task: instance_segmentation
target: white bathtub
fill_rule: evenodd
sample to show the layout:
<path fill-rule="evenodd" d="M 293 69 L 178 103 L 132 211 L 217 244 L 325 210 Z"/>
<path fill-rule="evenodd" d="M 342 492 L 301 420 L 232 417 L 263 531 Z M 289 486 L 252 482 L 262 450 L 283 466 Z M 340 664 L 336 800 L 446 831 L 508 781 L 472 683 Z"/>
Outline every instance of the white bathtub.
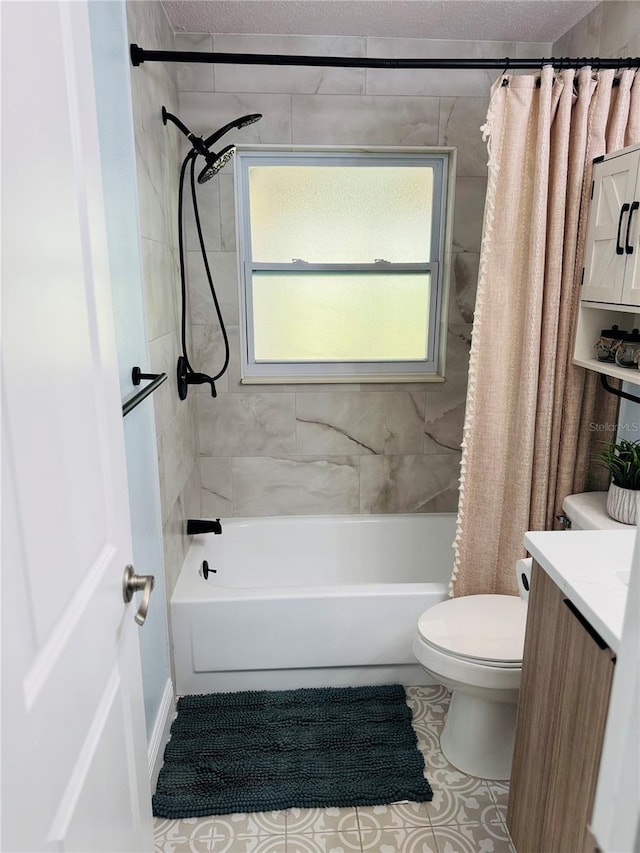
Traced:
<path fill-rule="evenodd" d="M 452 567 L 455 514 L 435 514 L 319 517 L 292 517 L 222 520 L 223 533 L 194 536 L 170 603 L 177 692 L 181 694 L 252 689 L 283 689 L 314 686 L 342 686 L 385 683 L 426 684 L 430 680 L 413 659 L 412 643 L 417 621 L 423 611 L 446 598 Z M 203 559 L 212 571 L 206 581 L 202 576 Z"/>

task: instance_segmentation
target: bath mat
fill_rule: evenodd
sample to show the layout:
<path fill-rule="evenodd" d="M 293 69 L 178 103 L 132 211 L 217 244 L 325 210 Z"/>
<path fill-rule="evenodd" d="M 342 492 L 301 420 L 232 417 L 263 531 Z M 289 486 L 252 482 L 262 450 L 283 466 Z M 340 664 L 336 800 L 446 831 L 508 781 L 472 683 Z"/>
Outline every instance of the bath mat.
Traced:
<path fill-rule="evenodd" d="M 431 801 L 432 791 L 423 775 L 424 767 L 402 685 L 349 688 L 315 688 L 280 691 L 254 691 L 181 697 L 153 799 L 153 812 L 156 817 L 181 818 L 240 812 L 267 811 L 296 807 L 311 808 L 380 805 L 402 800 Z"/>

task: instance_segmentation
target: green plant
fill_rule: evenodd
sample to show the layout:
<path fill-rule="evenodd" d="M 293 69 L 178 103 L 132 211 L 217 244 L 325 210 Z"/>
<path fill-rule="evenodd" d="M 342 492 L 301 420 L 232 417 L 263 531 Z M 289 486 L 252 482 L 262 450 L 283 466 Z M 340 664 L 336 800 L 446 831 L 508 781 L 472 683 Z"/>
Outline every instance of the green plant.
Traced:
<path fill-rule="evenodd" d="M 640 490 L 640 441 L 631 441 L 623 439 L 616 442 L 611 442 L 598 455 L 598 461 L 609 470 L 614 484 L 622 488 Z"/>

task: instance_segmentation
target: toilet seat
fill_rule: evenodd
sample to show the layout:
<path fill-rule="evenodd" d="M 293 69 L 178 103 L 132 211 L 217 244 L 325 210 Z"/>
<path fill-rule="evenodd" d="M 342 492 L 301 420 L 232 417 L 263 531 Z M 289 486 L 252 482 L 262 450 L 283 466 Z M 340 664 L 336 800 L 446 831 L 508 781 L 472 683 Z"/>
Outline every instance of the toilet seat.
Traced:
<path fill-rule="evenodd" d="M 475 595 L 446 600 L 426 611 L 420 618 L 418 624 L 418 634 L 422 645 L 461 663 L 504 669 L 521 669 L 527 609 L 526 605 L 518 596 L 500 595 Z"/>
<path fill-rule="evenodd" d="M 451 689 L 464 685 L 496 691 L 508 690 L 517 691 L 521 676 L 521 667 L 504 667 L 497 665 L 486 665 L 479 661 L 460 658 L 451 655 L 425 643 L 420 634 L 416 632 L 413 645 L 413 651 L 414 655 L 422 667 L 429 672 L 437 683 L 443 683 Z"/>

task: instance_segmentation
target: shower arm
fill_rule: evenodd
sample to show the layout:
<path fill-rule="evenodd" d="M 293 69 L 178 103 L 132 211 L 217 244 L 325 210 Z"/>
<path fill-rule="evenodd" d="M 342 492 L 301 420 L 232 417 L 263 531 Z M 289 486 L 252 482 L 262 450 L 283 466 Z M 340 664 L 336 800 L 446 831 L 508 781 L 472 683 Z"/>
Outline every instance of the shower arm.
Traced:
<path fill-rule="evenodd" d="M 197 136 L 187 128 L 181 120 L 176 116 L 168 112 L 164 106 L 162 108 L 162 120 L 164 125 L 170 120 L 186 137 L 192 145 L 194 150 L 201 155 L 206 156 L 210 153 L 208 148 L 208 144 L 202 138 Z"/>

